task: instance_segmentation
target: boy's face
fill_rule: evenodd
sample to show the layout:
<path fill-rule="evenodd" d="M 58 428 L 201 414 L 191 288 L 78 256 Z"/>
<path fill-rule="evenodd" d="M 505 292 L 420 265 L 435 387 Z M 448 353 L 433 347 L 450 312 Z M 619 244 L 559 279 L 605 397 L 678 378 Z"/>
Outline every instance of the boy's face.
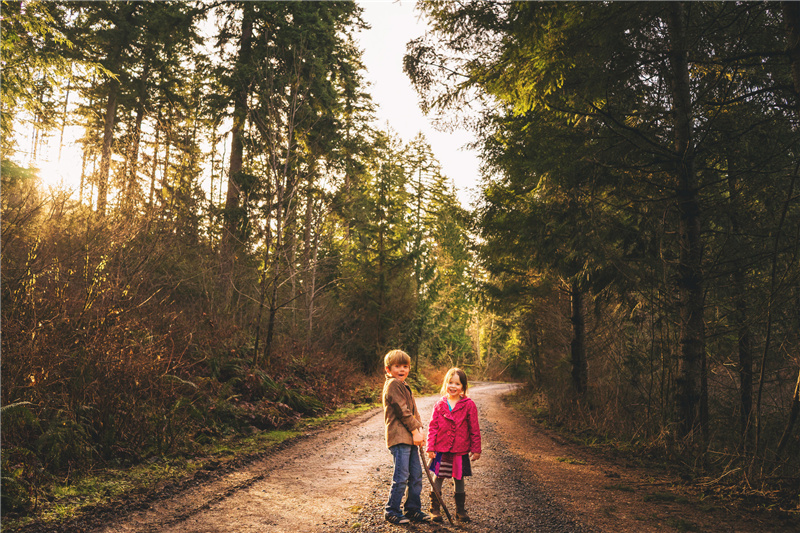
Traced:
<path fill-rule="evenodd" d="M 390 375 L 394 378 L 402 382 L 406 379 L 409 373 L 409 365 L 405 364 L 395 364 L 390 367 L 385 367 L 386 373 Z"/>

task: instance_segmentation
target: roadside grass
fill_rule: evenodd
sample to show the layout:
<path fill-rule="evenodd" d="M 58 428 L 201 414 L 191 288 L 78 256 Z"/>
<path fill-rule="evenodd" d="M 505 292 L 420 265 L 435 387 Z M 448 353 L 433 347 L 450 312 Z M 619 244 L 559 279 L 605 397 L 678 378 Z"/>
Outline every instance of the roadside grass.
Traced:
<path fill-rule="evenodd" d="M 651 464 L 661 465 L 666 464 L 666 460 L 648 454 L 649 450 L 641 442 L 634 440 L 630 441 L 605 434 L 600 434 L 586 427 L 580 428 L 570 427 L 554 419 L 551 415 L 546 397 L 544 393 L 533 391 L 527 387 L 523 387 L 503 398 L 506 403 L 524 415 L 546 428 L 556 431 L 563 438 L 572 443 L 622 455 L 641 466 L 645 466 L 645 458 Z"/>
<path fill-rule="evenodd" d="M 647 502 L 666 503 L 688 503 L 689 500 L 684 496 L 668 492 L 657 492 L 653 493 L 647 494 L 643 497 L 643 501 Z"/>
<path fill-rule="evenodd" d="M 56 483 L 45 489 L 45 494 L 38 503 L 39 511 L 32 516 L 21 519 L 16 523 L 10 521 L 4 528 L 18 526 L 35 521 L 47 524 L 73 518 L 79 515 L 84 509 L 105 504 L 130 494 L 141 493 L 154 486 L 177 481 L 193 473 L 202 468 L 204 462 L 182 457 L 156 458 L 151 461 L 125 469 L 113 468 L 88 473 L 85 477 L 68 483 Z"/>
<path fill-rule="evenodd" d="M 720 472 L 694 469 L 670 458 L 668 453 L 642 439 L 625 439 L 599 433 L 575 422 L 563 422 L 550 411 L 546 396 L 543 392 L 525 386 L 503 397 L 505 403 L 539 426 L 552 431 L 569 443 L 587 447 L 614 461 L 622 460 L 628 466 L 635 466 L 646 471 L 666 473 L 673 481 L 673 488 L 686 495 L 663 492 L 657 492 L 645 495 L 643 499 L 648 502 L 670 502 L 690 505 L 702 512 L 708 513 L 733 505 L 750 513 L 757 513 L 783 523 L 796 523 L 800 514 L 798 495 L 800 476 L 771 479 L 761 487 L 751 486 L 735 476 L 719 476 Z M 674 519 L 669 526 L 682 531 L 695 531 L 696 525 L 680 519 Z M 604 489 L 636 492 L 633 488 L 618 484 L 605 485 Z M 660 484 L 652 474 L 643 480 L 654 486 Z M 635 520 L 650 520 L 648 516 L 634 515 Z"/>
<path fill-rule="evenodd" d="M 586 462 L 582 460 L 570 457 L 557 457 L 556 460 L 567 464 L 580 465 L 586 465 Z"/>
<path fill-rule="evenodd" d="M 295 425 L 296 429 L 310 429 L 322 426 L 354 416 L 363 413 L 381 405 L 379 401 L 378 403 L 370 403 L 355 405 L 344 406 L 329 414 L 316 417 L 302 419 Z"/>
<path fill-rule="evenodd" d="M 19 528 L 32 523 L 53 524 L 75 518 L 92 507 L 99 507 L 127 497 L 145 493 L 160 486 L 164 487 L 190 477 L 200 470 L 212 470 L 235 459 L 242 459 L 259 454 L 286 441 L 299 437 L 306 431 L 326 426 L 372 409 L 376 404 L 371 403 L 355 406 L 345 406 L 329 414 L 311 418 L 300 419 L 292 429 L 263 431 L 244 436 L 236 434 L 220 437 L 200 446 L 191 453 L 152 457 L 139 464 L 130 467 L 96 469 L 79 478 L 54 482 L 46 487 L 41 487 L 41 495 L 38 499 L 33 513 L 19 518 L 3 517 L 2 531 Z"/>

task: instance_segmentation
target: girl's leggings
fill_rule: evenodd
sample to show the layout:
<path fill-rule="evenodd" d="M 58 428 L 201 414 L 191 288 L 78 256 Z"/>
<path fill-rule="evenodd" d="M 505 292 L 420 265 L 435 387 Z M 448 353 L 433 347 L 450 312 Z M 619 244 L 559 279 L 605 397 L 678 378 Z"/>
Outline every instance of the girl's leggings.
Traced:
<path fill-rule="evenodd" d="M 455 486 L 455 493 L 465 493 L 465 483 L 463 478 L 461 479 L 453 479 Z M 436 476 L 434 476 L 434 484 L 437 491 L 441 494 L 443 482 L 447 478 Z"/>

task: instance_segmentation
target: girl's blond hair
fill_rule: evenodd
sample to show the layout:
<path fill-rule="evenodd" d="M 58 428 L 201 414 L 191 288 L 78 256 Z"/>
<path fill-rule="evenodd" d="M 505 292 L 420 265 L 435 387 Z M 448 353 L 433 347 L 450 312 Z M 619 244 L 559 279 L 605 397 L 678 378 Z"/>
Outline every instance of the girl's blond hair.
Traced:
<path fill-rule="evenodd" d="M 462 369 L 455 367 L 448 370 L 444 378 L 441 390 L 442 395 L 447 395 L 447 386 L 449 382 L 454 375 L 457 375 L 462 385 L 462 393 L 465 398 L 467 396 L 468 382 L 467 375 Z"/>

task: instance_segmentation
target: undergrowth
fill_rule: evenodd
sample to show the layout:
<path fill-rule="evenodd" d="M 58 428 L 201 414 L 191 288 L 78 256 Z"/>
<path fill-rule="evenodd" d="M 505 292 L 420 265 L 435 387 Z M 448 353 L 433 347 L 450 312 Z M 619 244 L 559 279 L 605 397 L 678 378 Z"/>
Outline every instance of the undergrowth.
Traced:
<path fill-rule="evenodd" d="M 88 353 L 79 345 L 75 352 L 57 357 L 64 363 L 39 376 L 31 370 L 31 386 L 10 386 L 5 377 L 20 374 L 19 362 L 3 358 L 2 448 L 0 454 L 2 469 L 2 505 L 3 525 L 35 518 L 53 520 L 69 515 L 74 509 L 101 503 L 122 493 L 150 485 L 147 474 L 156 470 L 159 481 L 191 472 L 196 457 L 222 457 L 252 453 L 301 430 L 330 419 L 330 413 L 346 413 L 356 405 L 373 405 L 380 393 L 380 383 L 359 372 L 341 358 L 298 354 L 272 358 L 270 366 L 254 364 L 249 349 L 220 349 L 225 342 L 236 338 L 216 338 L 215 348 L 200 352 L 201 341 L 188 346 L 183 361 L 168 359 L 151 350 L 142 351 L 151 361 L 98 350 Z M 180 330 L 180 323 L 170 326 Z"/>
<path fill-rule="evenodd" d="M 105 505 L 125 497 L 145 493 L 156 487 L 174 483 L 193 475 L 200 470 L 217 468 L 230 461 L 258 455 L 283 442 L 301 435 L 304 430 L 321 427 L 373 408 L 374 404 L 367 403 L 359 405 L 347 405 L 325 415 L 299 419 L 290 429 L 259 431 L 246 436 L 235 434 L 217 437 L 198 447 L 191 453 L 176 453 L 160 456 L 153 456 L 141 463 L 128 467 L 115 467 L 94 469 L 73 478 L 55 479 L 37 489 L 33 510 L 25 514 L 4 514 L 2 529 L 16 528 L 35 522 L 47 524 L 56 523 L 76 517 L 88 509 Z"/>
<path fill-rule="evenodd" d="M 561 437 L 572 443 L 588 447 L 613 458 L 623 458 L 629 463 L 642 467 L 670 472 L 690 492 L 695 494 L 702 507 L 710 508 L 709 499 L 716 498 L 725 501 L 733 501 L 752 510 L 777 511 L 786 516 L 796 516 L 800 510 L 800 478 L 796 477 L 769 479 L 761 479 L 758 485 L 752 485 L 740 470 L 723 470 L 709 462 L 697 461 L 693 463 L 676 459 L 679 449 L 671 448 L 660 435 L 649 439 L 630 437 L 609 432 L 601 432 L 586 423 L 586 418 L 581 416 L 570 417 L 569 413 L 559 409 L 557 414 L 551 411 L 547 396 L 543 391 L 526 386 L 505 397 L 507 403 L 540 425 L 557 432 Z M 656 492 L 644 496 L 645 501 L 662 502 L 687 502 L 686 497 L 666 492 Z M 676 529 L 691 531 L 692 524 L 673 525 Z M 629 487 L 621 485 L 610 485 L 609 489 L 628 491 Z M 564 456 L 559 461 L 576 464 L 581 462 Z"/>

